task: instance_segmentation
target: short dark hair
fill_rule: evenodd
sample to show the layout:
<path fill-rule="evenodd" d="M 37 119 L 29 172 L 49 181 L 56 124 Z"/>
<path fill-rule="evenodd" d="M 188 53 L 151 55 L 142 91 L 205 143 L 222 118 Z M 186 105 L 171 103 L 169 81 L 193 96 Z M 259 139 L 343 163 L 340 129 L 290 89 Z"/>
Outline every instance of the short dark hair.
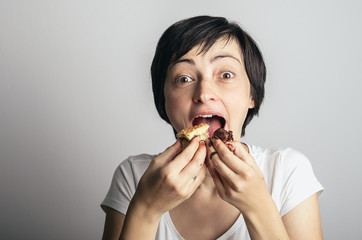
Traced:
<path fill-rule="evenodd" d="M 257 115 L 264 98 L 264 86 L 266 78 L 266 67 L 261 53 L 256 43 L 237 23 L 230 22 L 225 18 L 221 17 L 203 16 L 198 16 L 186 19 L 175 23 L 168 28 L 163 34 L 159 40 L 154 57 L 152 62 L 151 69 L 152 86 L 155 104 L 160 117 L 168 123 L 170 122 L 166 112 L 165 105 L 164 87 L 166 75 L 170 64 L 179 59 L 197 45 L 202 46 L 201 52 L 208 51 L 217 40 L 224 38 L 229 41 L 231 39 L 236 39 L 241 48 L 246 72 L 250 82 L 252 96 L 255 104 L 254 108 L 249 109 L 245 120 L 242 127 L 242 136 L 244 136 L 246 127 L 255 115 Z"/>

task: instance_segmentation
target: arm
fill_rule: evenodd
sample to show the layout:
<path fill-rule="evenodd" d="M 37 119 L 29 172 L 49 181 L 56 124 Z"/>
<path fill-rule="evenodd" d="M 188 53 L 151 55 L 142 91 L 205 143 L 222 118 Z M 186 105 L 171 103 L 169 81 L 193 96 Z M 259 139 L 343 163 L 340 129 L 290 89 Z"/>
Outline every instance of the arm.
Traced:
<path fill-rule="evenodd" d="M 273 202 L 268 208 L 266 204 L 264 210 L 261 210 L 259 215 L 255 213 L 250 214 L 246 214 L 245 220 L 252 239 L 282 239 L 305 240 L 323 240 L 319 209 L 318 196 L 314 194 L 295 207 L 281 218 L 280 219 L 279 214 Z M 276 234 L 274 238 L 270 237 L 272 233 Z M 279 238 L 276 236 L 284 236 L 283 238 Z"/>
<path fill-rule="evenodd" d="M 296 240 L 308 239 L 312 240 L 317 239 L 323 239 L 320 214 L 318 198 L 317 194 L 315 194 L 305 200 L 286 214 L 282 218 L 285 227 L 291 239 Z"/>
<path fill-rule="evenodd" d="M 152 219 L 148 218 L 151 216 L 144 215 L 143 216 L 141 212 L 137 213 L 138 212 L 132 213 L 134 207 L 130 206 L 129 210 L 127 213 L 127 222 L 125 215 L 113 209 L 108 207 L 103 207 L 106 212 L 106 217 L 103 235 L 102 240 L 109 240 L 128 239 L 124 236 L 129 236 L 133 239 L 146 239 L 145 236 L 149 236 L 152 240 L 156 234 L 159 219 L 156 217 Z M 124 227 L 126 230 L 122 231 Z M 145 214 L 148 211 L 144 211 Z"/>
<path fill-rule="evenodd" d="M 102 240 L 115 240 L 119 238 L 123 225 L 125 219 L 125 215 L 111 208 L 104 206 L 104 211 L 106 212 L 106 216 Z"/>

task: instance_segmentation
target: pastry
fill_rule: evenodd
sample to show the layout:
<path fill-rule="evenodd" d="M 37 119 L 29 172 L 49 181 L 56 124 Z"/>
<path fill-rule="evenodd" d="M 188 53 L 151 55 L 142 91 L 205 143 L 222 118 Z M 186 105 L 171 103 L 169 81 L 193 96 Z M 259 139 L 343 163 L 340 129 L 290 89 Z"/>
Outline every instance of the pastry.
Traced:
<path fill-rule="evenodd" d="M 200 136 L 200 140 L 205 140 L 209 138 L 209 132 L 208 134 L 209 125 L 205 123 L 201 123 L 192 127 L 186 128 L 177 133 L 176 137 L 180 139 L 181 139 L 182 149 L 182 150 L 186 148 L 194 137 L 199 136 Z"/>

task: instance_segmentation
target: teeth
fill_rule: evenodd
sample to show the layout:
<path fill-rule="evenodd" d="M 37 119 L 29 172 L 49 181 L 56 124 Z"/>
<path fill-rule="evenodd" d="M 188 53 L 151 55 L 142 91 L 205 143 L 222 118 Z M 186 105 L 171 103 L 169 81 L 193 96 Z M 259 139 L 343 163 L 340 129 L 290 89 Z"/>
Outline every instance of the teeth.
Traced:
<path fill-rule="evenodd" d="M 210 118 L 214 115 L 211 114 L 207 114 L 209 115 L 199 115 L 198 118 Z"/>

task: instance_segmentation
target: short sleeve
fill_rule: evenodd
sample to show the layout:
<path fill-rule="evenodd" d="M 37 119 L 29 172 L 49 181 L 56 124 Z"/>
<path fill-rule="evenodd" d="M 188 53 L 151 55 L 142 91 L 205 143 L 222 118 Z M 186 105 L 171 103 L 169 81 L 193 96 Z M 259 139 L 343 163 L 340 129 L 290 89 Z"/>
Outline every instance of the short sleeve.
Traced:
<path fill-rule="evenodd" d="M 312 195 L 316 193 L 319 195 L 323 192 L 324 188 L 323 187 L 318 180 L 315 175 L 311 164 L 308 158 L 299 152 L 295 150 L 289 148 L 284 150 L 280 156 L 281 158 L 283 168 L 282 181 L 284 183 L 282 187 L 281 196 L 282 202 L 280 212 L 281 216 L 285 215 L 285 214 Z"/>
<path fill-rule="evenodd" d="M 102 209 L 106 206 L 116 210 L 123 214 L 126 214 L 129 204 L 135 193 L 138 184 L 142 176 L 146 170 L 149 165 L 151 161 L 156 155 L 141 154 L 139 155 L 131 156 L 122 162 L 116 169 L 113 176 L 110 188 L 105 198 L 101 204 Z"/>
<path fill-rule="evenodd" d="M 114 173 L 112 180 L 111 185 L 107 194 L 101 205 L 102 209 L 106 206 L 116 210 L 125 215 L 127 210 L 130 202 L 135 192 L 136 186 L 132 172 L 132 168 L 131 164 L 130 159 L 126 159 L 118 166 Z"/>

